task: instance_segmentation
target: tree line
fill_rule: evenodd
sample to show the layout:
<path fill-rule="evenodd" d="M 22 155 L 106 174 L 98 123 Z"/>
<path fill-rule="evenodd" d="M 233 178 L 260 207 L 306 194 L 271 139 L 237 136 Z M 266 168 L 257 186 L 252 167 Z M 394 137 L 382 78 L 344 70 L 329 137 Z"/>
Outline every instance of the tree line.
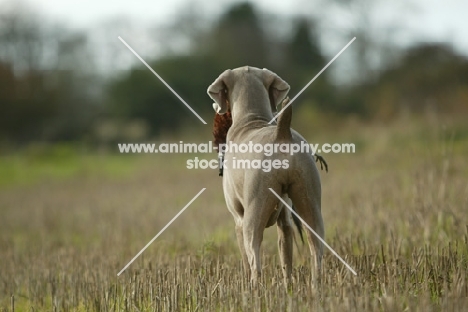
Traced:
<path fill-rule="evenodd" d="M 23 144 L 33 141 L 72 141 L 94 138 L 97 129 L 106 134 L 105 123 L 113 124 L 115 129 L 137 123 L 144 133 L 151 136 L 178 129 L 186 122 L 198 122 L 170 91 L 154 77 L 147 68 L 139 64 L 126 71 L 103 77 L 95 72 L 85 33 L 47 28 L 41 21 L 22 17 L 19 13 L 2 14 L 0 21 L 0 142 Z M 291 32 L 284 36 L 273 36 L 267 29 L 261 13 L 250 3 L 240 3 L 230 7 L 206 28 L 198 32 L 188 49 L 146 60 L 196 111 L 205 116 L 212 116 L 211 103 L 205 91 L 208 85 L 225 69 L 247 65 L 269 69 L 277 73 L 291 85 L 291 95 L 296 94 L 332 58 L 325 54 L 318 36 L 317 19 L 296 16 L 290 20 Z M 364 75 L 364 79 L 345 85 L 337 84 L 326 70 L 302 96 L 295 105 L 311 105 L 318 111 L 339 116 L 355 115 L 364 120 L 393 119 L 403 112 L 417 114 L 429 109 L 441 114 L 468 114 L 468 58 L 455 52 L 448 43 L 421 43 L 401 51 L 397 58 L 373 75 Z"/>

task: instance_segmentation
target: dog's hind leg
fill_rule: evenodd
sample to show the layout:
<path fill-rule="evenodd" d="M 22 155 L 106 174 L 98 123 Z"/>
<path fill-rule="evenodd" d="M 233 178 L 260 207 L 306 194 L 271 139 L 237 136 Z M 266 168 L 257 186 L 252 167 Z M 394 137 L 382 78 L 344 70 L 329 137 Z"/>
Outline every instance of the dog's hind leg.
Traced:
<path fill-rule="evenodd" d="M 320 186 L 312 183 L 302 183 L 304 184 L 294 183 L 289 186 L 288 194 L 295 206 L 297 213 L 322 239 L 324 236 L 324 228 L 320 205 L 321 201 Z M 315 272 L 318 278 L 320 275 L 321 263 L 323 252 L 323 247 L 320 241 L 311 231 L 304 227 L 306 232 L 310 251 L 314 259 Z"/>
<path fill-rule="evenodd" d="M 244 244 L 249 263 L 251 270 L 251 281 L 255 285 L 261 275 L 261 264 L 260 249 L 263 238 L 263 234 L 266 227 L 275 224 L 280 213 L 278 209 L 285 208 L 278 205 L 278 199 L 269 191 L 268 186 L 261 180 L 256 179 L 256 185 L 248 185 L 244 188 L 249 191 L 244 198 L 246 198 L 243 222 L 243 228 Z M 292 246 L 292 242 L 287 241 L 288 244 Z M 278 187 L 273 187 L 278 192 Z M 254 182 L 254 179 L 249 180 Z M 285 234 L 288 234 L 287 229 Z"/>
<path fill-rule="evenodd" d="M 272 215 L 279 212 L 275 209 L 278 201 L 270 192 L 267 187 L 257 182 L 259 185 L 256 192 L 250 192 L 244 197 L 246 200 L 244 204 L 243 228 L 244 244 L 251 271 L 251 280 L 255 285 L 261 275 L 261 264 L 260 249 L 263 238 L 264 229 L 265 229 Z M 245 188 L 248 190 L 252 190 L 255 188 L 248 186 Z"/>
<path fill-rule="evenodd" d="M 290 282 L 291 275 L 292 271 L 293 247 L 293 230 L 291 225 L 290 216 L 291 214 L 287 207 L 283 207 L 283 204 L 279 203 L 282 208 L 277 220 L 278 244 L 279 251 L 281 263 L 285 285 L 287 287 Z"/>
<path fill-rule="evenodd" d="M 251 211 L 254 213 L 244 215 L 243 226 L 243 233 L 244 245 L 250 268 L 251 272 L 251 281 L 256 284 L 261 275 L 261 266 L 260 249 L 263 238 L 263 234 L 264 228 L 260 219 L 255 215 L 255 211 Z"/>
<path fill-rule="evenodd" d="M 237 221 L 236 223 L 236 233 L 238 245 L 242 256 L 244 270 L 247 276 L 250 277 L 251 270 L 250 269 L 249 260 L 245 249 L 244 240 L 243 230 L 242 223 L 237 224 Z"/>
<path fill-rule="evenodd" d="M 229 210 L 233 216 L 236 226 L 235 228 L 238 245 L 242 258 L 244 270 L 247 276 L 250 276 L 251 271 L 244 243 L 243 226 L 244 220 L 243 222 L 244 209 L 241 203 L 237 200 L 230 197 L 226 197 L 226 202 Z"/>

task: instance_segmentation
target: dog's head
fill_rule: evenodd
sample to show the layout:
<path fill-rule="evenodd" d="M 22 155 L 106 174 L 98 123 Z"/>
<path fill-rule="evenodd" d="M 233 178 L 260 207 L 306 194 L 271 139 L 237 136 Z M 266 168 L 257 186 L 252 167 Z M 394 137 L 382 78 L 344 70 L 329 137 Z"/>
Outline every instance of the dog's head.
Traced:
<path fill-rule="evenodd" d="M 265 97 L 269 99 L 271 110 L 274 113 L 278 104 L 285 98 L 290 88 L 288 84 L 283 80 L 279 76 L 267 69 L 262 69 L 246 66 L 237 69 L 224 71 L 208 88 L 208 95 L 214 100 L 213 107 L 217 114 L 223 114 L 227 112 L 229 105 L 233 106 L 237 98 L 249 91 L 253 91 L 254 96 L 259 99 Z"/>

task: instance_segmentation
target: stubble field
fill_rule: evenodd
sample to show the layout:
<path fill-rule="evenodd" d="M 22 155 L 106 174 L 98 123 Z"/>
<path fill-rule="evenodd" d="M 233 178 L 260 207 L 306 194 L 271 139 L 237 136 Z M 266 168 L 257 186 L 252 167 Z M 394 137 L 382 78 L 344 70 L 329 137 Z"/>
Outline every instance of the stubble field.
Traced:
<path fill-rule="evenodd" d="M 36 172 L 59 166 L 57 162 L 22 154 L 2 159 L 1 173 L 26 177 L 11 183 L 3 183 L 0 190 L 0 311 L 33 311 L 353 311 L 468 311 L 468 170 L 466 164 L 468 153 L 468 128 L 464 122 L 427 120 L 414 123 L 405 121 L 385 126 L 365 126 L 349 123 L 343 131 L 305 135 L 310 142 L 355 142 L 356 154 L 323 155 L 331 168 L 328 174 L 321 170 L 323 196 L 322 205 L 327 241 L 359 274 L 354 277 L 328 250 L 325 255 L 320 285 L 311 285 L 310 260 L 307 246 L 299 243 L 294 252 L 294 282 L 287 292 L 283 286 L 277 251 L 275 227 L 267 229 L 262 247 L 263 273 L 260 287 L 253 292 L 244 276 L 234 232 L 234 223 L 224 203 L 221 182 L 216 170 L 186 170 L 185 160 L 195 155 L 162 155 L 134 156 L 81 154 L 63 166 L 75 169 L 51 176 L 37 174 L 38 178 L 27 179 Z M 204 187 L 208 189 L 118 278 L 117 273 L 181 209 Z M 19 162 L 17 171 L 10 173 L 12 162 Z"/>

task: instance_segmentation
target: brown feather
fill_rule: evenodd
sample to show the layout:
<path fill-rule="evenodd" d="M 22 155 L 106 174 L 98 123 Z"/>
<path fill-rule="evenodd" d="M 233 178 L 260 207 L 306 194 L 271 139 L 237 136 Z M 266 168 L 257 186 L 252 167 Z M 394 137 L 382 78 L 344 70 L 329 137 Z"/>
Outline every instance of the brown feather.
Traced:
<path fill-rule="evenodd" d="M 213 142 L 216 147 L 219 147 L 219 144 L 224 144 L 226 143 L 226 139 L 227 133 L 232 124 L 232 118 L 231 113 L 229 108 L 228 110 L 225 114 L 221 115 L 215 113 L 213 124 L 213 134 L 214 138 Z"/>

